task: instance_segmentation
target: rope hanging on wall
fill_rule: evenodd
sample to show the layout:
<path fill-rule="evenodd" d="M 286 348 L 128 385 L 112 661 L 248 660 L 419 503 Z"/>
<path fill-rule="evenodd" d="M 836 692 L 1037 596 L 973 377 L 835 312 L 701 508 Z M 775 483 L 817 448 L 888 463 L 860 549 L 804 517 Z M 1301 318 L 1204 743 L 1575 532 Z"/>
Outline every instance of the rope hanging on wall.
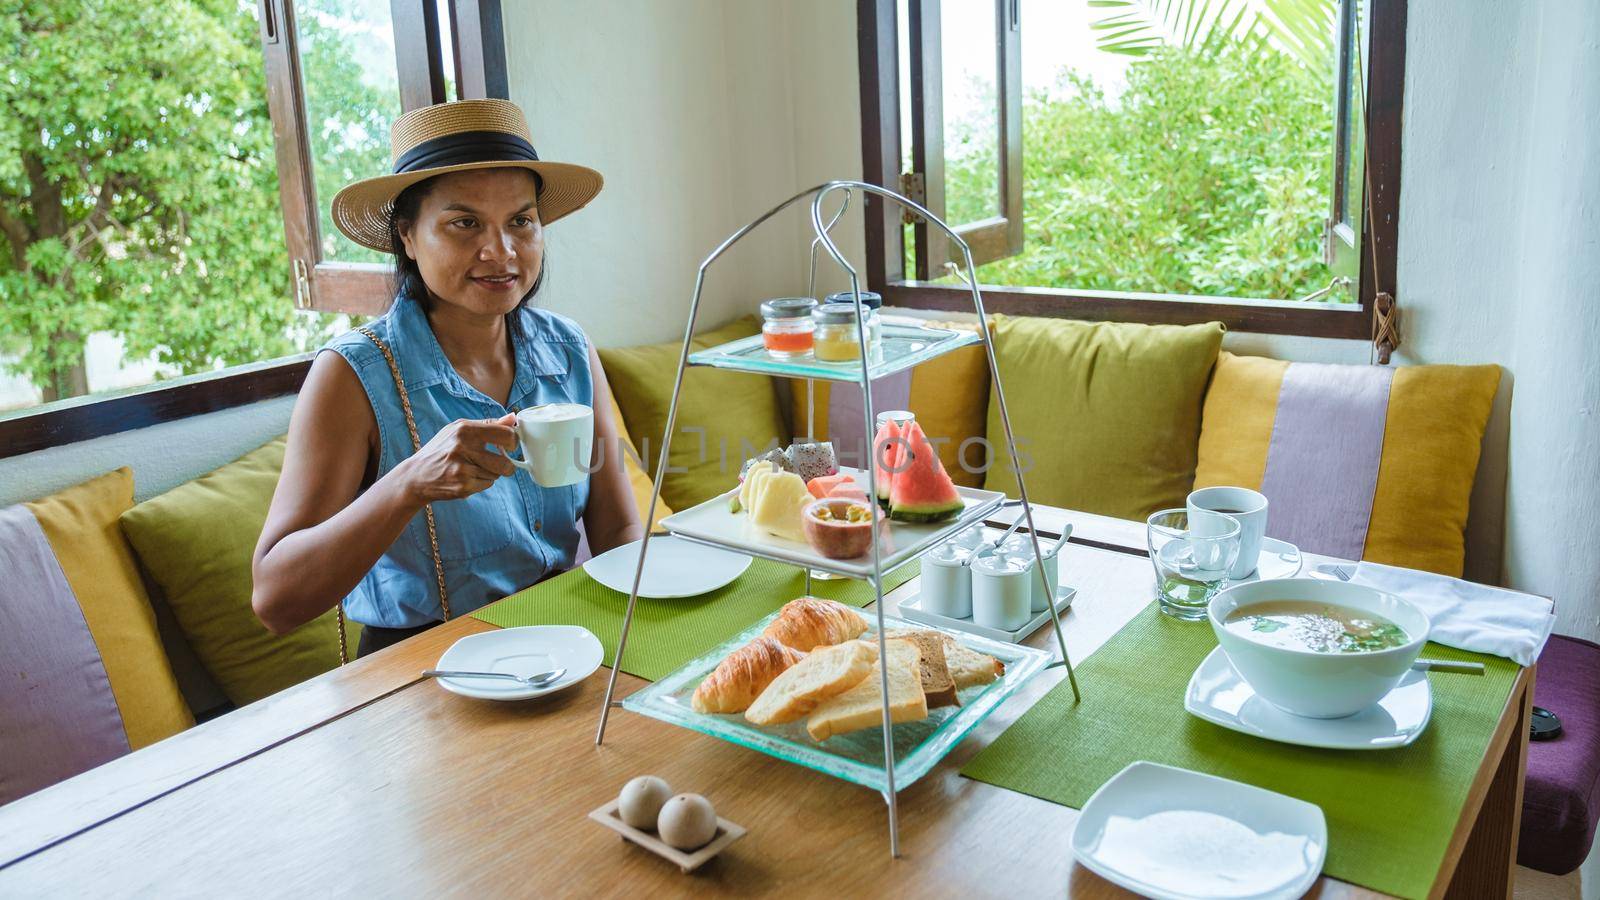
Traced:
<path fill-rule="evenodd" d="M 1367 215 L 1367 239 L 1372 264 L 1373 298 L 1371 340 L 1369 351 L 1369 362 L 1388 366 L 1393 351 L 1402 343 L 1399 328 L 1400 311 L 1397 300 L 1393 293 L 1384 290 L 1379 278 L 1376 219 L 1371 168 L 1370 140 L 1363 140 L 1364 174 L 1366 189 L 1363 199 Z M 1363 126 L 1370 136 L 1370 119 L 1365 87 L 1363 83 L 1362 96 Z"/>

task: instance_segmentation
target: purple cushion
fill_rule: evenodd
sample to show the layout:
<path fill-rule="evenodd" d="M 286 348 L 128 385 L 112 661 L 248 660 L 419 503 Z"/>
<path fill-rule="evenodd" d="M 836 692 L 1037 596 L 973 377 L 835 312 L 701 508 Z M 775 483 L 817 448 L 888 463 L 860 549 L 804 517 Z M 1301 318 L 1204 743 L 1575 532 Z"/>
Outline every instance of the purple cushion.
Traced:
<path fill-rule="evenodd" d="M 1554 712 L 1563 722 L 1563 735 L 1554 741 L 1532 742 L 1529 747 L 1518 854 L 1518 864 L 1553 874 L 1565 874 L 1576 869 L 1588 855 L 1600 813 L 1600 645 L 1569 636 L 1553 635 L 1539 658 L 1533 703 Z"/>

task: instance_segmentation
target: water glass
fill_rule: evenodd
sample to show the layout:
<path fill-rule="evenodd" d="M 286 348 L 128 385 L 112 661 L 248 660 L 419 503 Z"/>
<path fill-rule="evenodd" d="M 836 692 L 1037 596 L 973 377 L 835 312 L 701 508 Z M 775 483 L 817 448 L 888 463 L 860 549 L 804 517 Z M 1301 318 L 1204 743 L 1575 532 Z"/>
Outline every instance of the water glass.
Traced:
<path fill-rule="evenodd" d="M 1162 612 L 1180 619 L 1197 620 L 1205 618 L 1208 604 L 1221 588 L 1239 553 L 1241 528 L 1237 520 L 1225 514 L 1202 510 L 1176 508 L 1153 513 L 1147 520 L 1147 538 L 1150 555 L 1155 571 L 1158 600 Z"/>

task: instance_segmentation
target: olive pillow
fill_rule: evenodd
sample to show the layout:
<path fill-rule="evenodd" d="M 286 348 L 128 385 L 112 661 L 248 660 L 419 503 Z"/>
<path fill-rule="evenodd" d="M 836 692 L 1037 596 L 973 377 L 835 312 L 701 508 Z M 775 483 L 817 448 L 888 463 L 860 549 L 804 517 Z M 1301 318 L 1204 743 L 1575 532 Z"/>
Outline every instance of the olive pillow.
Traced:
<path fill-rule="evenodd" d="M 339 661 L 335 615 L 332 610 L 286 635 L 273 635 L 257 620 L 251 605 L 253 552 L 263 527 L 284 458 L 286 440 L 279 438 L 208 474 L 133 507 L 121 515 L 121 526 L 147 574 L 158 584 L 188 641 L 230 701 L 240 707 L 336 667 Z M 350 647 L 355 647 L 357 627 L 351 624 Z"/>
<path fill-rule="evenodd" d="M 743 458 L 767 446 L 785 446 L 789 441 L 773 378 L 694 366 L 685 372 L 668 471 L 660 494 L 671 508 L 681 511 L 734 487 Z M 660 344 L 599 350 L 599 355 L 626 425 L 650 475 L 654 476 L 682 345 L 676 341 Z M 751 316 L 694 337 L 693 349 L 702 349 L 759 333 L 759 323 Z"/>
<path fill-rule="evenodd" d="M 1224 330 L 1219 322 L 1187 326 L 1104 323 L 996 315 L 992 326 L 996 357 L 1032 501 L 1128 519 L 1142 519 L 1155 510 L 1183 505 L 1194 479 L 1202 404 Z M 986 435 L 995 455 L 984 486 L 1017 497 L 1017 480 L 1007 454 L 999 406 L 990 387 Z"/>

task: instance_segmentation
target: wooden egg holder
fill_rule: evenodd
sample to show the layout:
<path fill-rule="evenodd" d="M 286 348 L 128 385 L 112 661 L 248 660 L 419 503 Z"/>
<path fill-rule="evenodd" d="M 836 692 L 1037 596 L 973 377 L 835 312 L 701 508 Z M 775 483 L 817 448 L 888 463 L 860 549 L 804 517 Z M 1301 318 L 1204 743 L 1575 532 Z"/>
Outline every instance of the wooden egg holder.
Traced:
<path fill-rule="evenodd" d="M 692 872 L 746 834 L 746 829 L 724 818 L 718 817 L 716 833 L 709 843 L 693 851 L 687 852 L 676 849 L 659 838 L 655 833 L 635 828 L 622 821 L 617 814 L 618 801 L 614 799 L 590 812 L 589 818 L 615 831 L 624 839 L 656 854 L 679 866 L 684 873 Z"/>

